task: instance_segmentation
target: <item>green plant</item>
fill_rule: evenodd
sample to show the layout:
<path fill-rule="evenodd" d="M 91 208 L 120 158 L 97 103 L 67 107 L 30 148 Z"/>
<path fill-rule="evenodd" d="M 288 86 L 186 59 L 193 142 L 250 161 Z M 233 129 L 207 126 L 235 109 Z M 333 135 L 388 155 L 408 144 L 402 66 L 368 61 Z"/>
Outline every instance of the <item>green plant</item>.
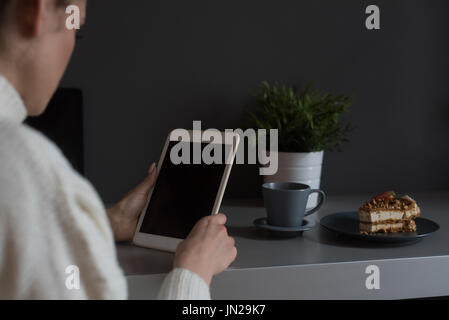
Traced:
<path fill-rule="evenodd" d="M 255 96 L 257 104 L 256 111 L 249 113 L 249 126 L 255 129 L 279 129 L 279 152 L 316 152 L 326 150 L 340 150 L 342 142 L 348 141 L 346 135 L 351 128 L 350 124 L 340 119 L 342 114 L 348 112 L 351 105 L 351 97 L 344 95 L 323 94 L 315 90 L 311 90 L 310 83 L 301 91 L 296 90 L 292 87 L 278 84 L 271 85 L 267 82 L 263 82 L 259 92 Z"/>

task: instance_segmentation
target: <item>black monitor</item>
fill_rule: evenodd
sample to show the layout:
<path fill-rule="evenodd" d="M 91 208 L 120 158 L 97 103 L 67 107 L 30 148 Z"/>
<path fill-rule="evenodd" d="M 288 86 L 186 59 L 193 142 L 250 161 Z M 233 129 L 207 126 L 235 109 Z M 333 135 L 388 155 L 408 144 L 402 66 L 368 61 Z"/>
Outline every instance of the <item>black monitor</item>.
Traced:
<path fill-rule="evenodd" d="M 84 159 L 83 136 L 83 100 L 82 91 L 78 89 L 68 89 L 64 88 L 57 91 L 50 102 L 44 114 L 38 117 L 29 117 L 25 122 L 32 127 L 41 132 L 51 140 L 59 147 L 75 169 L 80 173 L 84 175 Z"/>

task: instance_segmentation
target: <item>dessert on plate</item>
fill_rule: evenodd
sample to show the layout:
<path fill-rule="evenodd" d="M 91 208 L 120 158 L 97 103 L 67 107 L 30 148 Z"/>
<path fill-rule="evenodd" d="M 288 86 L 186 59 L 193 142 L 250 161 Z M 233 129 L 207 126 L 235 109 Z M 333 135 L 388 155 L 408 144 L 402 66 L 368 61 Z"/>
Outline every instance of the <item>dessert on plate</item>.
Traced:
<path fill-rule="evenodd" d="M 398 197 L 393 191 L 388 191 L 374 197 L 359 208 L 360 230 L 361 234 L 391 233 L 406 232 L 415 232 L 417 229 L 416 224 L 414 220 L 421 215 L 420 209 L 415 200 L 407 196 Z"/>

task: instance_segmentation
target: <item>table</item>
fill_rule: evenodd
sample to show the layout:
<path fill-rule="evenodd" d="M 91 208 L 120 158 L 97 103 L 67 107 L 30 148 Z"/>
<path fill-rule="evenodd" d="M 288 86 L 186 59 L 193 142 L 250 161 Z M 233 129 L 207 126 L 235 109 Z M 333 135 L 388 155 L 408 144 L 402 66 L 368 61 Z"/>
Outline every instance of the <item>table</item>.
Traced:
<path fill-rule="evenodd" d="M 225 202 L 221 211 L 228 215 L 229 234 L 235 237 L 238 256 L 231 268 L 215 278 L 210 289 L 213 299 L 255 300 L 282 299 L 399 299 L 449 296 L 449 214 L 449 192 L 415 193 L 413 195 L 422 209 L 422 217 L 432 219 L 441 226 L 440 231 L 431 237 L 410 245 L 399 245 L 372 243 L 338 236 L 320 226 L 318 222 L 322 217 L 335 212 L 356 210 L 370 196 L 362 195 L 330 196 L 320 212 L 307 218 L 317 220 L 317 228 L 304 233 L 302 237 L 286 239 L 273 237 L 269 232 L 254 228 L 252 223 L 255 219 L 266 215 L 261 200 L 235 200 Z M 121 244 L 117 246 L 118 258 L 128 280 L 130 299 L 154 299 L 165 275 L 170 271 L 174 254 L 148 249 L 135 247 L 129 244 Z M 368 267 L 373 265 L 378 268 L 380 289 L 368 289 L 366 283 L 371 274 L 366 273 Z"/>

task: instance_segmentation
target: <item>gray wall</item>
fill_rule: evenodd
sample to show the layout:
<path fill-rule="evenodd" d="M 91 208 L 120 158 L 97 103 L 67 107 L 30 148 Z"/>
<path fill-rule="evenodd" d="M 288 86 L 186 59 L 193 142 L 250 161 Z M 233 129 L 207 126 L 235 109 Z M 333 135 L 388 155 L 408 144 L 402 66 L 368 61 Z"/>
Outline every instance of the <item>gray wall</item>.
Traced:
<path fill-rule="evenodd" d="M 89 3 L 88 21 L 62 85 L 82 88 L 85 95 L 86 173 L 106 202 L 115 201 L 142 178 L 151 162 L 158 160 L 165 138 L 171 129 L 182 127 L 191 128 L 193 120 L 202 120 L 205 127 L 227 128 L 240 127 L 244 113 L 244 108 L 262 80 L 274 80 L 300 85 L 313 80 L 318 88 L 354 95 L 355 102 L 350 117 L 356 127 L 342 153 L 327 153 L 324 167 L 323 186 L 330 194 L 352 192 L 379 192 L 389 188 L 404 192 L 449 188 L 449 125 L 449 19 L 449 0 L 380 0 L 372 1 L 348 0 L 202 0 L 100 1 L 96 0 Z M 239 167 L 234 169 L 227 193 L 227 197 L 251 197 L 258 194 L 260 180 L 255 167 Z M 367 31 L 364 26 L 366 5 L 377 3 L 382 11 L 382 31 Z"/>

